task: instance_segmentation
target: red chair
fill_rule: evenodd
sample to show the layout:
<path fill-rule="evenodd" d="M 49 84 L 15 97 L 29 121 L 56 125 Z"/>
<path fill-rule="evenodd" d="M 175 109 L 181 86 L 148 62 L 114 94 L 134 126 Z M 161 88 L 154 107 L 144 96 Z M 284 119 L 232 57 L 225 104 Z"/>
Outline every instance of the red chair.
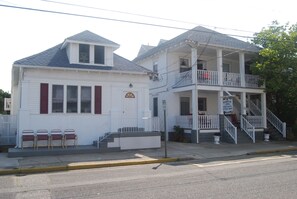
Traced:
<path fill-rule="evenodd" d="M 38 150 L 38 145 L 39 141 L 45 141 L 47 142 L 47 146 L 49 149 L 50 145 L 50 141 L 49 137 L 50 139 L 48 132 L 48 130 L 44 129 L 39 129 L 38 131 L 37 129 L 36 138 L 36 147 Z"/>
<path fill-rule="evenodd" d="M 63 140 L 64 140 L 62 132 L 60 129 L 53 129 L 52 131 L 51 129 L 50 140 L 50 144 L 52 149 L 53 147 L 53 142 L 55 141 L 59 141 L 61 142 L 61 146 L 63 149 Z"/>
<path fill-rule="evenodd" d="M 76 146 L 77 144 L 77 136 L 75 130 L 71 129 L 67 129 L 65 130 L 64 131 L 64 145 L 67 149 L 68 144 L 67 146 L 67 141 L 69 140 L 73 140 L 73 146 Z"/>
<path fill-rule="evenodd" d="M 23 150 L 23 143 L 26 142 L 32 142 L 32 145 L 34 149 L 35 147 L 35 138 L 34 131 L 32 130 L 23 130 L 22 133 L 22 140 L 21 147 Z"/>

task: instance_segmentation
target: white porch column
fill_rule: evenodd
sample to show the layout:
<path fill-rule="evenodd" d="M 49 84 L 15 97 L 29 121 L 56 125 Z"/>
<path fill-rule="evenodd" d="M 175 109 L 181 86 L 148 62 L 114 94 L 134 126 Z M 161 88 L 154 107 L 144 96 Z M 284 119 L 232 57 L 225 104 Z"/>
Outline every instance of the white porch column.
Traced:
<path fill-rule="evenodd" d="M 239 55 L 239 66 L 240 70 L 241 86 L 244 87 L 245 87 L 245 60 L 244 53 L 240 52 Z"/>
<path fill-rule="evenodd" d="M 218 114 L 223 115 L 224 114 L 223 109 L 223 91 L 222 90 L 218 92 Z"/>
<path fill-rule="evenodd" d="M 267 113 L 266 108 L 266 93 L 262 93 L 261 96 L 261 109 L 262 113 L 263 125 L 264 128 L 267 128 L 267 120 L 266 111 Z"/>
<path fill-rule="evenodd" d="M 197 49 L 195 48 L 191 48 L 191 54 L 192 72 L 192 81 L 194 85 L 194 87 L 192 90 L 192 125 L 193 123 L 192 130 L 193 130 L 197 132 L 198 128 L 198 97 L 197 80 Z"/>
<path fill-rule="evenodd" d="M 241 115 L 246 115 L 246 92 L 242 92 L 241 95 Z"/>
<path fill-rule="evenodd" d="M 223 73 L 223 60 L 222 53 L 222 49 L 217 49 L 217 63 L 218 79 L 218 83 L 219 85 L 223 85 L 223 77 L 222 79 Z"/>
<path fill-rule="evenodd" d="M 25 80 L 23 81 L 21 81 L 20 86 L 21 91 L 20 94 L 20 107 L 18 115 L 18 122 L 17 141 L 16 143 L 19 148 L 21 147 L 21 132 L 26 129 L 32 129 L 32 127 L 30 125 L 30 119 L 29 100 L 29 95 L 30 97 L 29 88 L 29 82 Z"/>

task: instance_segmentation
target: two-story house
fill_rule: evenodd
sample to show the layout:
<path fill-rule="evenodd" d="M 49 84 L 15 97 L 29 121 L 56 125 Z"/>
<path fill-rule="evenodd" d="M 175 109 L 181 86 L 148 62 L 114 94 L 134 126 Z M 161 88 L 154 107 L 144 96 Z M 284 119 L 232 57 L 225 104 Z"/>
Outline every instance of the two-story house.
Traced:
<path fill-rule="evenodd" d="M 151 78 L 150 89 L 151 109 L 153 112 L 153 116 L 163 118 L 162 103 L 166 101 L 167 125 L 167 130 L 173 131 L 174 126 L 177 125 L 188 130 L 192 137 L 192 141 L 197 143 L 201 141 L 211 139 L 214 133 L 220 133 L 228 140 L 237 143 L 239 133 L 247 134 L 254 143 L 257 136 L 260 138 L 261 133 L 267 126 L 267 121 L 276 120 L 274 116 L 270 111 L 266 109 L 266 97 L 264 89 L 264 85 L 259 84 L 259 77 L 250 73 L 250 61 L 259 53 L 259 48 L 251 44 L 206 28 L 199 26 L 172 39 L 162 42 L 154 48 L 142 46 L 141 50 L 138 55 L 134 60 L 134 62 L 154 72 L 154 76 Z M 273 125 L 278 127 L 280 132 L 285 137 L 285 128 L 282 122 Z"/>
<path fill-rule="evenodd" d="M 112 147 L 118 147 L 122 149 L 160 147 L 160 136 L 154 140 L 150 140 L 150 138 L 141 139 L 141 132 L 150 131 L 149 120 L 151 113 L 149 106 L 149 75 L 150 71 L 114 53 L 115 50 L 119 48 L 119 45 L 111 41 L 89 31 L 83 31 L 83 32 L 67 38 L 62 43 L 40 53 L 14 62 L 12 70 L 12 106 L 11 115 L 17 115 L 18 120 L 17 133 L 17 146 L 21 147 L 22 133 L 25 130 L 32 130 L 36 133 L 39 129 L 46 129 L 49 133 L 53 129 L 59 129 L 63 132 L 66 129 L 74 129 L 77 134 L 78 140 L 78 145 L 90 145 L 99 138 L 109 133 L 126 131 L 142 131 L 136 136 L 139 142 L 132 142 L 128 139 L 126 145 L 122 139 L 121 146 L 119 141 L 108 144 Z"/>

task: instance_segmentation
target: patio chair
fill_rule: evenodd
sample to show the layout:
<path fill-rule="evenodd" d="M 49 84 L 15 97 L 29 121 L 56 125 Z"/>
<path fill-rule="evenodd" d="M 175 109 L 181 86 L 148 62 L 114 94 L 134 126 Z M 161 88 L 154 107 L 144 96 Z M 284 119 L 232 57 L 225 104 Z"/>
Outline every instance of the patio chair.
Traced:
<path fill-rule="evenodd" d="M 77 135 L 74 129 L 67 129 L 65 130 L 64 131 L 64 147 L 66 147 L 67 149 L 68 143 L 67 145 L 67 141 L 72 140 L 73 140 L 73 146 L 76 146 L 77 144 Z"/>
<path fill-rule="evenodd" d="M 38 145 L 39 141 L 45 141 L 47 142 L 47 146 L 49 149 L 50 145 L 50 141 L 49 137 L 50 139 L 48 132 L 48 130 L 44 129 L 39 129 L 38 131 L 37 129 L 36 136 L 36 147 L 38 150 Z"/>
<path fill-rule="evenodd" d="M 23 150 L 23 143 L 26 142 L 32 142 L 32 147 L 35 148 L 35 135 L 33 130 L 23 130 L 22 133 L 22 140 L 21 147 Z"/>
<path fill-rule="evenodd" d="M 50 138 L 50 145 L 52 149 L 53 147 L 53 142 L 55 141 L 59 141 L 61 142 L 61 146 L 63 149 L 63 142 L 64 138 L 61 130 L 59 129 L 53 129 L 52 131 L 51 129 Z"/>

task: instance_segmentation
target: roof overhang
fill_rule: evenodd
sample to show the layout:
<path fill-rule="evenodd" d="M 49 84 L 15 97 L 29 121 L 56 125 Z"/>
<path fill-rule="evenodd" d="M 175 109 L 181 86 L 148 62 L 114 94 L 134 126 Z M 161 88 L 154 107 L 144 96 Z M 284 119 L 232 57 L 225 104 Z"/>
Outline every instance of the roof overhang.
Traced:
<path fill-rule="evenodd" d="M 63 43 L 61 47 L 61 49 L 65 48 L 69 43 L 84 44 L 93 45 L 104 46 L 113 48 L 114 51 L 118 49 L 121 46 L 117 44 L 112 45 L 112 44 L 101 43 L 91 42 L 89 42 L 79 41 L 66 39 Z"/>

